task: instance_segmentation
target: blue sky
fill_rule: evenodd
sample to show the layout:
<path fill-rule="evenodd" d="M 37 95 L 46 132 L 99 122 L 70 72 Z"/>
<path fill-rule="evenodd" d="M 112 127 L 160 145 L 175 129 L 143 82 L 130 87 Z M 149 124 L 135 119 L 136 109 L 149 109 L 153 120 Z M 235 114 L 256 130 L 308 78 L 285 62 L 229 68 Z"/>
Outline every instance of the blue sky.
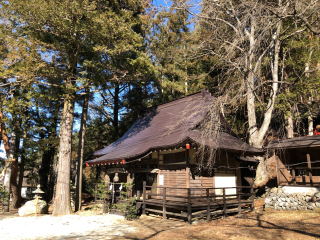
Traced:
<path fill-rule="evenodd" d="M 171 1 L 159 0 L 154 0 L 153 4 L 157 5 L 155 6 L 159 6 L 161 5 L 163 7 L 170 7 L 172 2 Z M 78 119 L 74 121 L 74 126 L 73 130 L 74 132 L 79 131 L 80 123 L 80 119 Z M 0 151 L 0 157 L 2 158 L 6 158 L 6 155 L 4 150 L 4 146 L 1 140 Z M 77 104 L 75 106 L 75 112 L 80 113 L 82 112 L 82 107 Z M 49 58 L 48 60 L 50 61 L 51 56 L 49 53 Z M 99 101 L 98 98 L 97 100 Z"/>

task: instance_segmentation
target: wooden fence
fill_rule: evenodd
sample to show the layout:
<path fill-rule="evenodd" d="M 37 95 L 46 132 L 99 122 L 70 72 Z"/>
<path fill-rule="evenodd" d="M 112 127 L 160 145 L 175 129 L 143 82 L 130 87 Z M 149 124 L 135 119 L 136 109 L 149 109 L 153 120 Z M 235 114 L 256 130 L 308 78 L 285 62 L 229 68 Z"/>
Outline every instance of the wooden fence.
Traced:
<path fill-rule="evenodd" d="M 279 167 L 277 172 L 278 184 L 279 185 L 308 186 L 320 186 L 320 174 L 315 174 L 312 172 L 316 171 L 320 172 L 320 167 Z"/>
<path fill-rule="evenodd" d="M 160 186 L 147 186 L 145 181 L 143 184 L 143 191 L 142 214 L 146 214 L 146 211 L 162 214 L 163 219 L 167 219 L 167 215 L 187 218 L 188 223 L 191 223 L 193 217 L 197 218 L 206 217 L 209 222 L 212 216 L 221 215 L 225 218 L 228 213 L 238 213 L 240 216 L 245 207 L 250 206 L 250 210 L 254 212 L 254 196 L 253 187 L 242 186 L 238 187 L 214 188 L 200 188 L 202 189 L 190 188 L 164 187 Z M 147 193 L 147 189 L 151 189 L 153 188 L 161 189 L 161 191 L 157 190 L 157 194 Z M 229 190 L 229 194 L 225 193 Z M 173 194 L 178 192 L 181 194 Z M 245 188 L 248 193 L 245 193 Z M 235 191 L 235 194 L 231 193 Z M 152 205 L 152 208 L 148 207 Z M 171 209 L 171 211 L 167 210 Z"/>

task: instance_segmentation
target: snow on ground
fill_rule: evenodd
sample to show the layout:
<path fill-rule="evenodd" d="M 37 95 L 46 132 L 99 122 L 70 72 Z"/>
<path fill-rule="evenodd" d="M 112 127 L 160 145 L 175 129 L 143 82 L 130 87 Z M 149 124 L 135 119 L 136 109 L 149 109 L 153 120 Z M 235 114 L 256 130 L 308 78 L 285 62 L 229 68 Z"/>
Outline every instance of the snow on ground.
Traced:
<path fill-rule="evenodd" d="M 122 236 L 134 231 L 135 229 L 126 225 L 122 216 L 110 215 L 87 216 L 71 215 L 67 215 L 59 217 L 55 217 L 48 215 L 36 217 L 32 216 L 28 217 L 17 217 L 0 220 L 0 231 L 1 239 L 7 239 L 5 240 L 14 239 L 12 240 L 22 239 L 26 240 L 33 239 L 65 239 L 69 238 L 78 239 L 97 239 L 101 238 L 108 239 L 108 236 Z"/>

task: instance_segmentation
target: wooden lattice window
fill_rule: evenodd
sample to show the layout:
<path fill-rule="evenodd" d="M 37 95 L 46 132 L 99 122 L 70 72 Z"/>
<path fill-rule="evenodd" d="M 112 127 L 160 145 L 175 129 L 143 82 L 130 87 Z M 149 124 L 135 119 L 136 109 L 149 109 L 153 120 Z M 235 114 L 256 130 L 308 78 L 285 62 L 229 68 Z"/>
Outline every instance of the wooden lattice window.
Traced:
<path fill-rule="evenodd" d="M 164 157 L 164 163 L 167 164 L 174 163 L 185 162 L 186 160 L 186 153 L 184 150 L 183 152 L 179 152 L 170 154 L 165 154 Z"/>

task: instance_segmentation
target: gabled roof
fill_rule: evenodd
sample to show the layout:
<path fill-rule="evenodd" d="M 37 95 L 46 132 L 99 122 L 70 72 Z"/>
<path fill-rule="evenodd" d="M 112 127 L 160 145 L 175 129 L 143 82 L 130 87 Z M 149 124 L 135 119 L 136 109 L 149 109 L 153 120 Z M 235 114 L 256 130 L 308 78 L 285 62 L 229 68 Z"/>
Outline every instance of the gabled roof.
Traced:
<path fill-rule="evenodd" d="M 288 139 L 278 140 L 273 141 L 265 148 L 270 149 L 275 149 L 284 148 L 282 149 L 289 148 L 296 148 L 315 147 L 319 147 L 320 145 L 320 135 L 315 135 L 313 136 L 309 136 L 297 137 Z"/>
<path fill-rule="evenodd" d="M 214 99 L 205 89 L 204 91 L 154 107 L 147 109 L 144 113 L 121 138 L 103 149 L 94 152 L 94 156 L 101 156 L 98 158 L 87 162 L 88 165 L 102 164 L 116 162 L 121 162 L 121 160 L 129 161 L 135 159 L 140 158 L 154 150 L 164 149 L 172 147 L 182 146 L 185 142 L 192 142 L 200 144 L 210 145 L 214 142 L 216 148 L 227 149 L 236 151 L 262 153 L 262 149 L 255 148 L 245 143 L 234 134 L 220 113 L 221 122 L 224 126 L 226 133 L 220 133 L 218 141 L 209 139 L 203 139 L 200 131 L 195 128 L 206 115 Z"/>

